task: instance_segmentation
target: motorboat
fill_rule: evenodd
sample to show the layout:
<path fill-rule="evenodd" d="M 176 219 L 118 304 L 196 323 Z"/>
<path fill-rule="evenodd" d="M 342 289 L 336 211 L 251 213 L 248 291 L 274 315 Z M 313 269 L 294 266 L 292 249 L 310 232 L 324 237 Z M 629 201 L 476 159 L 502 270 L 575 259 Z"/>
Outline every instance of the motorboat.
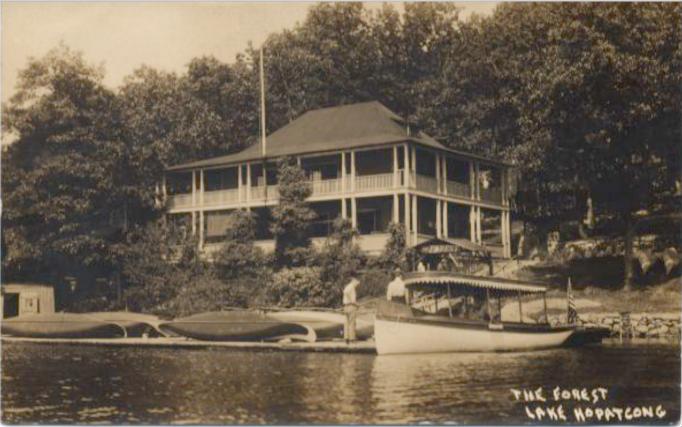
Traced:
<path fill-rule="evenodd" d="M 127 337 L 157 336 L 166 334 L 159 329 L 159 325 L 163 322 L 157 316 L 139 313 L 123 311 L 116 311 L 112 312 L 96 312 L 86 313 L 87 316 L 104 322 L 113 323 L 123 328 Z"/>
<path fill-rule="evenodd" d="M 473 276 L 453 272 L 427 271 L 404 274 L 404 279 L 407 295 L 407 303 L 383 301 L 377 308 L 375 323 L 375 340 L 378 355 L 409 353 L 514 351 L 523 351 L 561 346 L 575 332 L 575 325 L 549 325 L 546 314 L 541 321 L 532 323 L 525 321 L 522 312 L 523 298 L 542 296 L 544 300 L 547 289 L 540 285 L 495 277 Z M 518 299 L 519 319 L 502 319 L 501 312 L 502 300 L 511 298 Z"/>
<path fill-rule="evenodd" d="M 125 329 L 117 324 L 92 317 L 85 314 L 69 313 L 51 313 L 49 314 L 33 314 L 4 319 L 1 323 L 2 334 L 16 337 L 39 338 L 113 338 L 124 337 L 126 333 Z"/>
<path fill-rule="evenodd" d="M 301 324 L 279 320 L 261 311 L 236 310 L 233 311 L 208 312 L 172 320 L 159 325 L 160 330 L 164 332 L 168 331 L 182 336 L 199 340 L 212 341 L 268 341 L 297 340 L 311 342 L 316 340 L 315 331 L 310 327 Z"/>
<path fill-rule="evenodd" d="M 337 338 L 343 338 L 343 333 L 345 322 L 345 315 L 337 312 L 312 310 L 286 310 L 284 311 L 278 311 L 268 312 L 269 317 L 285 322 L 300 324 L 311 327 L 315 331 L 318 340 L 329 340 Z M 356 335 L 358 339 L 363 340 L 371 338 L 374 332 L 374 328 L 373 319 L 364 319 L 358 318 L 356 321 Z"/>

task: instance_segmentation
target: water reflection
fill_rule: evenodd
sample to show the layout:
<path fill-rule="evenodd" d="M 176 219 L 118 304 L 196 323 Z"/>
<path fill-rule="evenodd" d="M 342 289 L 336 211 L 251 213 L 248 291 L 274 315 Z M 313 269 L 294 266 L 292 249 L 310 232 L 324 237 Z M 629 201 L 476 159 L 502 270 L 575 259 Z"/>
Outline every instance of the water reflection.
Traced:
<path fill-rule="evenodd" d="M 509 388 L 548 386 L 610 386 L 612 403 L 663 403 L 671 409 L 668 423 L 679 415 L 679 350 L 672 348 L 601 348 L 523 353 L 489 354 L 450 354 L 387 356 L 211 350 L 193 350 L 77 347 L 55 346 L 5 342 L 2 357 L 2 421 L 6 423 L 185 423 L 198 424 L 269 423 L 411 423 L 423 421 L 469 423 L 503 423 L 527 422 L 520 407 L 512 398 Z"/>

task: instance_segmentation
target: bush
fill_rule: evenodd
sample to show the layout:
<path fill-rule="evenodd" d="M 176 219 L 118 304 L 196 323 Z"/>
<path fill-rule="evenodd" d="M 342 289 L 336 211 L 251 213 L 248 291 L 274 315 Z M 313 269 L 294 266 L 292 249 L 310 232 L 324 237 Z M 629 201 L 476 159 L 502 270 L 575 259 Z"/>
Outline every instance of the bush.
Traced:
<path fill-rule="evenodd" d="M 223 310 L 236 307 L 243 308 L 248 307 L 251 302 L 258 300 L 258 294 L 262 291 L 258 282 L 252 279 L 247 279 L 236 281 L 224 282 L 210 276 L 200 276 L 185 285 L 179 292 L 170 305 L 173 316 L 184 316 L 202 312 Z"/>
<path fill-rule="evenodd" d="M 388 283 L 393 279 L 392 273 L 383 269 L 377 268 L 372 268 L 366 270 L 360 279 L 360 285 L 357 289 L 359 298 L 374 297 L 385 297 Z"/>
<path fill-rule="evenodd" d="M 397 268 L 406 271 L 408 264 L 404 225 L 399 223 L 391 223 L 388 228 L 389 238 L 383 251 L 376 261 L 377 266 L 388 271 L 392 271 Z"/>
<path fill-rule="evenodd" d="M 320 269 L 312 267 L 296 267 L 294 268 L 285 268 L 274 274 L 272 279 L 267 287 L 267 295 L 273 304 L 284 307 L 312 306 L 321 307 L 332 307 L 340 304 L 341 300 L 342 290 L 337 287 L 322 282 L 320 275 Z"/>

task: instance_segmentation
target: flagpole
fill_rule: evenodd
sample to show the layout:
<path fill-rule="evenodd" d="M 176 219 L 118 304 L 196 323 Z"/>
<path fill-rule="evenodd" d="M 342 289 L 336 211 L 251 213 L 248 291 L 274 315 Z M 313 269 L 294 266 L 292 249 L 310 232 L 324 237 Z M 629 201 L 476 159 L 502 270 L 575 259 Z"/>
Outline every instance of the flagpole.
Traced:
<path fill-rule="evenodd" d="M 267 157 L 266 156 L 266 122 L 265 99 L 265 82 L 263 56 L 263 49 L 261 46 L 260 53 L 260 63 L 259 67 L 260 79 L 260 92 L 261 126 L 261 153 L 263 158 Z"/>
<path fill-rule="evenodd" d="M 266 159 L 266 122 L 265 99 L 265 83 L 264 68 L 263 49 L 261 46 L 260 51 L 259 71 L 260 81 L 260 98 L 261 140 L 262 170 L 264 189 L 264 196 L 267 201 L 267 194 L 268 196 L 267 188 L 268 184 L 267 182 Z"/>

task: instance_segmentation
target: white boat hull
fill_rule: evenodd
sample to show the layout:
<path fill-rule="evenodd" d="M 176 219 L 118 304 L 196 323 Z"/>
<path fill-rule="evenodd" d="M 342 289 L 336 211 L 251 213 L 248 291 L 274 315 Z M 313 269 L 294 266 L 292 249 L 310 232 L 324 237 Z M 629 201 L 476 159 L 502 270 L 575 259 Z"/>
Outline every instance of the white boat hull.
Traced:
<path fill-rule="evenodd" d="M 430 353 L 445 352 L 483 352 L 506 351 L 519 351 L 557 347 L 563 344 L 573 332 L 573 329 L 563 329 L 540 331 L 506 331 L 501 324 L 494 329 L 449 324 L 441 325 L 431 323 L 427 324 L 417 322 L 376 318 L 375 323 L 375 340 L 378 354 Z"/>

